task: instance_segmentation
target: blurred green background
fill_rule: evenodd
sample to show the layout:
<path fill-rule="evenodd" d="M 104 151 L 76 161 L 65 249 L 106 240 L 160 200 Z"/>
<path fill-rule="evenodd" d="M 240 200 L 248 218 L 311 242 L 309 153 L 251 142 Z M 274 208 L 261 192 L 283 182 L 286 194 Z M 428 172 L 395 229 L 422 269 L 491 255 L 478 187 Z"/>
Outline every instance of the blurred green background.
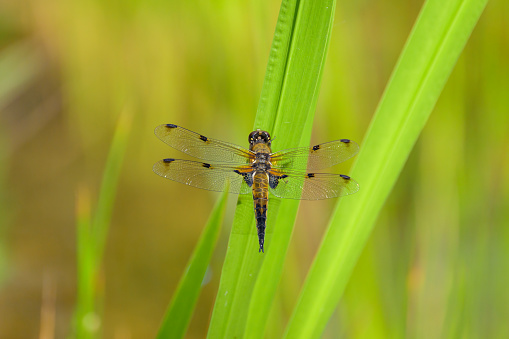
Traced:
<path fill-rule="evenodd" d="M 4 0 L 0 2 L 0 338 L 33 338 L 49 332 L 61 339 L 71 332 L 76 293 L 76 192 L 81 186 L 90 192 L 93 210 L 115 127 L 121 111 L 133 111 L 133 123 L 118 188 L 101 277 L 103 319 L 100 324 L 104 338 L 153 338 L 189 257 L 218 195 L 162 179 L 151 171 L 152 164 L 165 157 L 183 157 L 153 136 L 154 126 L 172 122 L 208 136 L 246 146 L 253 123 L 279 7 L 275 1 L 118 1 Z M 509 2 L 502 0 L 489 2 L 400 178 L 384 208 L 342 300 L 323 336 L 327 338 L 439 338 L 509 338 L 509 165 Z M 363 1 L 337 3 L 335 23 L 311 140 L 317 143 L 347 137 L 360 143 L 423 1 L 397 0 L 385 2 Z M 275 338 L 284 329 L 331 212 L 334 201 L 302 202 L 275 304 L 269 330 Z M 231 195 L 225 223 L 187 337 L 204 338 L 219 281 L 236 199 Z M 333 170 L 347 174 L 351 161 Z"/>

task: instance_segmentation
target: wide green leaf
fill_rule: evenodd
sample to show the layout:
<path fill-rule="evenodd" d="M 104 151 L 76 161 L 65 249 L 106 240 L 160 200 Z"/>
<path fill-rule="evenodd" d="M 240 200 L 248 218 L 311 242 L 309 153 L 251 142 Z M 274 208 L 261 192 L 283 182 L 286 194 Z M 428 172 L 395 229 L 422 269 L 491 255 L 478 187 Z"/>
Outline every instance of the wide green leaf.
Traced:
<path fill-rule="evenodd" d="M 397 179 L 455 64 L 486 4 L 487 0 L 453 0 L 449 1 L 429 0 L 425 4 L 396 66 L 364 141 L 351 174 L 361 184 L 361 191 L 356 195 L 343 200 L 338 204 L 316 258 L 309 273 L 298 303 L 287 329 L 286 338 L 314 338 L 319 337 L 338 303 L 344 290 L 355 264 L 370 234 L 378 214 Z"/>
<path fill-rule="evenodd" d="M 321 2 L 292 0 L 282 2 L 254 127 L 269 131 L 276 139 L 273 144 L 274 150 L 309 144 L 312 123 L 317 101 L 320 82 L 329 42 L 334 11 L 334 0 Z M 258 253 L 258 242 L 254 220 L 252 196 L 242 196 L 239 198 L 220 284 L 208 334 L 209 338 L 254 337 L 263 336 L 266 320 L 280 277 L 298 206 L 298 201 L 283 201 L 271 196 L 269 203 L 265 249 L 265 254 Z"/>

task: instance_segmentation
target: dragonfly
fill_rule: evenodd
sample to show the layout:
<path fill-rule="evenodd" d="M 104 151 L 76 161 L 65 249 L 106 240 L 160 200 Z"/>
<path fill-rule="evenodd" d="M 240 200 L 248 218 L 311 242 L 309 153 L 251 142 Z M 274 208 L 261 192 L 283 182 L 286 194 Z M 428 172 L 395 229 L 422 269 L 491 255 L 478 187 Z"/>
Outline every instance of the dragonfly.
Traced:
<path fill-rule="evenodd" d="M 349 195 L 359 191 L 359 184 L 354 180 L 345 174 L 317 173 L 313 171 L 328 168 L 345 161 L 357 154 L 359 150 L 358 144 L 349 139 L 342 139 L 307 147 L 292 148 L 275 152 L 271 150 L 272 139 L 268 132 L 258 129 L 249 134 L 249 150 L 234 144 L 211 138 L 173 124 L 164 124 L 155 128 L 155 135 L 166 144 L 192 157 L 207 161 L 203 162 L 170 158 L 163 159 L 154 164 L 153 171 L 162 177 L 198 188 L 213 191 L 226 191 L 237 194 L 253 194 L 254 207 L 259 246 L 259 252 L 264 252 L 264 247 L 269 191 L 276 197 L 285 199 L 318 200 Z"/>

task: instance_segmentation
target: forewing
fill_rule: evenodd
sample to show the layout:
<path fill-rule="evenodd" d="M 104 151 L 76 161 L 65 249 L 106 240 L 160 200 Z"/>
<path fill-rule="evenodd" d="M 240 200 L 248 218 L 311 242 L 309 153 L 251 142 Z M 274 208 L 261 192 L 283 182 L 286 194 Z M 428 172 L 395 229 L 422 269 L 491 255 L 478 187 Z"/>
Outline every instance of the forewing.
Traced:
<path fill-rule="evenodd" d="M 337 164 L 345 161 L 357 154 L 359 150 L 358 144 L 348 139 L 342 139 L 309 147 L 296 148 L 284 150 L 271 154 L 271 162 L 273 166 L 284 169 L 306 170 L 311 171 L 319 170 L 331 167 Z"/>
<path fill-rule="evenodd" d="M 248 166 L 241 166 L 217 165 L 193 161 L 174 159 L 164 159 L 154 164 L 153 171 L 157 174 L 165 178 L 202 189 L 214 191 L 224 191 L 229 181 L 229 192 L 237 194 L 247 194 L 251 193 L 251 189 L 244 182 L 244 178 L 242 173 L 246 173 L 252 169 Z"/>
<path fill-rule="evenodd" d="M 306 172 L 271 169 L 268 174 L 273 182 L 277 179 L 277 186 L 270 191 L 277 197 L 290 199 L 313 200 L 318 200 L 343 196 L 355 193 L 359 190 L 359 184 L 348 176 L 340 174 L 318 173 L 306 173 Z"/>
<path fill-rule="evenodd" d="M 170 124 L 164 124 L 155 128 L 155 135 L 165 143 L 174 148 L 189 155 L 197 158 L 211 161 L 241 164 L 247 164 L 254 156 L 252 152 L 237 145 L 209 138 L 176 125 Z"/>

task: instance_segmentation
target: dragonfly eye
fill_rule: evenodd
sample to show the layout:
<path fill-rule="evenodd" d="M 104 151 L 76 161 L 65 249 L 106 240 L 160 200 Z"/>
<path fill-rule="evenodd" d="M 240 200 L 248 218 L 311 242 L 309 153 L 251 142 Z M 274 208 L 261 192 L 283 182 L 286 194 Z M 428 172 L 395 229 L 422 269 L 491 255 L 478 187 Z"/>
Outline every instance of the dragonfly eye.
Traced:
<path fill-rule="evenodd" d="M 255 142 L 262 141 L 269 144 L 270 146 L 271 140 L 269 133 L 265 131 L 257 130 L 252 132 L 251 132 L 248 139 L 249 139 L 250 144 L 257 143 Z"/>
<path fill-rule="evenodd" d="M 248 140 L 250 143 L 254 142 L 255 138 L 256 140 L 256 135 L 258 132 L 259 131 L 254 131 L 250 133 L 248 139 Z"/>

